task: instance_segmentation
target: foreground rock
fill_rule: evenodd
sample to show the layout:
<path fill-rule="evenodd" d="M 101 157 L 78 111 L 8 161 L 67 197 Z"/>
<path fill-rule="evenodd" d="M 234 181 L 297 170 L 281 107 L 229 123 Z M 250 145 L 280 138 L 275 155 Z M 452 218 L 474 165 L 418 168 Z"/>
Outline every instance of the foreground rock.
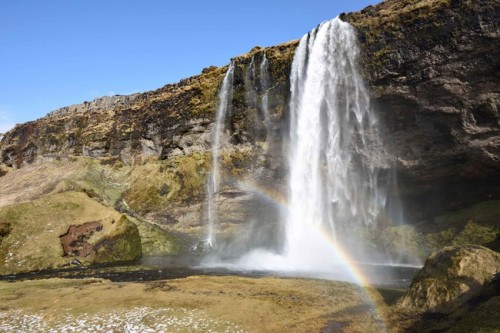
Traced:
<path fill-rule="evenodd" d="M 87 194 L 79 192 L 66 192 L 47 196 L 30 202 L 7 206 L 0 208 L 0 274 L 12 274 L 37 270 L 58 268 L 75 264 L 89 265 L 95 263 L 106 263 L 120 261 L 128 261 L 138 259 L 142 253 L 141 240 L 136 225 L 130 221 L 126 217 L 90 198 Z"/>
<path fill-rule="evenodd" d="M 500 271 L 500 254 L 480 246 L 470 245 L 459 247 L 448 247 L 439 252 L 432 255 L 428 258 L 423 268 L 415 277 L 408 291 L 398 302 L 399 306 L 429 312 L 451 313 L 472 299 L 485 293 L 495 277 Z"/>

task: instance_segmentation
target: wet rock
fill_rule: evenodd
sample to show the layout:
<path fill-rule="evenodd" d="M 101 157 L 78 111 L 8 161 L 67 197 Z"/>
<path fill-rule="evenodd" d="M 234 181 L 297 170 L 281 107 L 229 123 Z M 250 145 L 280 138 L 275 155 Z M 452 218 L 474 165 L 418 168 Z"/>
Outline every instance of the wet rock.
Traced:
<path fill-rule="evenodd" d="M 208 253 L 214 250 L 215 250 L 215 246 L 213 245 L 211 241 L 207 240 L 203 240 L 199 242 L 192 246 L 191 251 L 192 253 L 199 254 L 203 254 Z"/>
<path fill-rule="evenodd" d="M 498 57 L 491 56 L 499 52 L 499 32 L 500 6 L 497 0 L 459 1 L 409 1 L 387 0 L 358 12 L 343 17 L 357 28 L 361 46 L 360 63 L 369 87 L 375 112 L 379 114 L 381 130 L 389 155 L 387 160 L 388 166 L 398 174 L 399 190 L 409 219 L 432 223 L 432 216 L 500 197 L 500 152 L 499 148 L 500 136 Z"/>
<path fill-rule="evenodd" d="M 500 253 L 492 251 L 482 246 L 468 245 L 460 247 L 446 247 L 442 251 L 432 254 L 427 260 L 423 268 L 414 278 L 407 292 L 398 302 L 398 306 L 422 311 L 448 313 L 452 312 L 473 298 L 485 293 L 486 289 L 491 287 L 493 281 L 497 279 L 500 271 Z"/>

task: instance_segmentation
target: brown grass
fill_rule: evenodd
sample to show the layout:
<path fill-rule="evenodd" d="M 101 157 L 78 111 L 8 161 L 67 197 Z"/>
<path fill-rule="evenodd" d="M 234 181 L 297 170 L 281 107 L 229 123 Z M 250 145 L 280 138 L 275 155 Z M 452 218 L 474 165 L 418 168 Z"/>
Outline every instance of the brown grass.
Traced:
<path fill-rule="evenodd" d="M 365 300 L 362 292 L 355 285 L 339 282 L 305 279 L 285 279 L 269 277 L 256 279 L 230 276 L 221 277 L 207 276 L 194 276 L 189 278 L 145 283 L 114 283 L 104 280 L 68 280 L 58 279 L 18 282 L 14 283 L 0 282 L 0 314 L 16 316 L 16 311 L 41 315 L 44 320 L 55 324 L 54 319 L 66 314 L 77 317 L 83 314 L 90 319 L 94 314 L 104 318 L 113 311 L 129 311 L 145 306 L 152 309 L 181 309 L 196 310 L 195 314 L 221 322 L 231 323 L 242 329 L 252 332 L 319 332 L 330 324 L 341 324 L 345 332 L 369 332 L 380 331 L 381 327 L 372 306 Z M 370 289 L 370 293 L 377 293 Z"/>

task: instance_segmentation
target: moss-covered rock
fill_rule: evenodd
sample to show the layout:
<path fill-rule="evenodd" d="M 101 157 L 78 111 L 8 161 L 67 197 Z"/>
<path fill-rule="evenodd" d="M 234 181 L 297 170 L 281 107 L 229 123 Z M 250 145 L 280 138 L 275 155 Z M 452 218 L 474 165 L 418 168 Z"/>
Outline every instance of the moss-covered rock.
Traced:
<path fill-rule="evenodd" d="M 500 254 L 481 246 L 473 245 L 458 247 L 446 247 L 442 251 L 432 254 L 427 260 L 423 268 L 414 278 L 407 292 L 398 302 L 399 306 L 424 311 L 450 313 L 455 310 L 474 297 L 480 295 L 484 288 L 500 271 Z"/>
<path fill-rule="evenodd" d="M 141 256 L 141 242 L 137 227 L 124 216 L 94 200 L 84 193 L 72 191 L 46 196 L 30 202 L 11 205 L 0 208 L 0 227 L 4 231 L 0 245 L 0 274 L 12 274 L 37 270 L 58 268 L 67 266 L 74 262 L 86 265 L 96 263 L 134 260 Z M 86 250 L 65 253 L 60 237 L 82 225 L 82 231 L 87 224 L 98 226 L 80 238 L 81 248 Z"/>
<path fill-rule="evenodd" d="M 141 240 L 137 226 L 122 215 L 118 221 L 115 224 L 114 230 L 101 239 L 96 242 L 93 247 L 96 252 L 94 260 L 95 263 L 103 263 L 123 261 L 132 261 L 140 258 L 142 254 Z"/>
<path fill-rule="evenodd" d="M 129 175 L 130 187 L 124 192 L 123 199 L 132 210 L 141 214 L 146 214 L 152 211 L 158 211 L 172 202 L 179 203 L 199 200 L 204 197 L 205 185 L 206 177 L 209 171 L 210 163 L 210 155 L 206 152 L 194 152 L 194 154 L 174 156 L 163 161 L 150 161 L 142 165 L 138 165 L 131 169 Z"/>
<path fill-rule="evenodd" d="M 441 215 L 435 218 L 434 223 L 422 227 L 421 230 L 424 236 L 426 245 L 429 250 L 434 251 L 446 246 L 457 246 L 469 244 L 475 244 L 484 246 L 495 249 L 496 240 L 500 237 L 500 226 L 498 222 L 500 219 L 500 200 L 490 200 L 468 207 Z"/>

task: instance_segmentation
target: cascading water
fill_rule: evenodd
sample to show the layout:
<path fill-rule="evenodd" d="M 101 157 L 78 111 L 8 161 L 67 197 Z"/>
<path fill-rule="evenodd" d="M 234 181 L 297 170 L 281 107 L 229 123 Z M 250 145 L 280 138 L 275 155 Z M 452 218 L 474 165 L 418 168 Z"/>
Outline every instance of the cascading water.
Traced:
<path fill-rule="evenodd" d="M 224 124 L 227 114 L 230 113 L 230 108 L 232 97 L 233 87 L 234 65 L 231 63 L 222 82 L 218 98 L 218 104 L 216 112 L 216 120 L 213 134 L 212 155 L 212 166 L 207 185 L 208 220 L 208 232 L 206 240 L 206 245 L 211 248 L 215 246 L 215 236 L 217 220 L 218 220 L 215 204 L 215 200 L 220 188 L 220 173 L 219 156 L 221 145 L 221 139 L 225 128 Z"/>
<path fill-rule="evenodd" d="M 385 187 L 380 185 L 377 170 L 382 166 L 383 152 L 378 134 L 377 120 L 371 111 L 369 98 L 356 64 L 359 51 L 354 28 L 337 18 L 320 25 L 301 39 L 295 53 L 290 76 L 291 95 L 290 100 L 290 133 L 288 153 L 289 172 L 288 205 L 282 236 L 284 240 L 282 250 L 275 253 L 265 249 L 254 249 L 235 261 L 222 263 L 223 266 L 239 269 L 246 269 L 290 271 L 299 274 L 349 280 L 353 273 L 352 262 L 389 263 L 382 247 L 372 240 L 379 223 L 386 223 L 393 212 L 389 212 Z M 264 92 L 267 86 L 264 76 L 267 59 L 263 58 L 260 68 L 261 86 Z M 261 101 L 263 109 L 267 102 L 264 98 Z M 397 205 L 393 204 L 392 210 L 397 212 Z"/>
<path fill-rule="evenodd" d="M 249 108 L 259 108 L 262 116 L 262 120 L 265 130 L 265 135 L 264 139 L 268 139 L 271 123 L 268 98 L 268 91 L 270 87 L 270 78 L 268 66 L 268 60 L 265 51 L 260 61 L 260 65 L 257 66 L 256 61 L 259 61 L 259 57 L 254 54 L 251 58 L 249 65 L 247 67 L 245 75 L 245 83 L 246 103 Z M 260 100 L 258 95 L 258 93 L 260 91 Z"/>
<path fill-rule="evenodd" d="M 270 79 L 269 74 L 267 54 L 264 52 L 263 58 L 260 65 L 260 83 L 261 89 L 263 93 L 261 100 L 261 107 L 263 115 L 265 128 L 266 128 L 266 138 L 268 138 L 270 130 L 271 122 L 269 107 L 268 96 L 268 91 L 270 87 Z"/>
<path fill-rule="evenodd" d="M 318 242 L 318 233 L 324 233 L 334 238 L 337 243 L 348 249 L 350 254 L 359 258 L 363 253 L 356 253 L 361 239 L 356 236 L 359 227 L 374 226 L 385 203 L 386 195 L 378 184 L 378 179 L 373 167 L 365 168 L 355 153 L 367 153 L 376 154 L 375 147 L 369 145 L 375 130 L 376 120 L 370 112 L 368 95 L 356 67 L 358 52 L 355 32 L 350 25 L 337 19 L 322 24 L 301 39 L 293 61 L 291 76 L 291 99 L 290 103 L 291 123 L 289 164 L 290 168 L 289 193 L 289 210 L 286 228 L 286 245 L 284 255 L 297 264 L 319 257 L 328 258 L 328 253 L 322 253 L 320 249 L 310 246 Z"/>
<path fill-rule="evenodd" d="M 257 103 L 257 99 L 255 87 L 255 83 L 254 85 L 256 74 L 255 58 L 253 55 L 249 64 L 247 67 L 245 75 L 245 84 L 246 102 L 249 107 L 254 107 Z"/>

